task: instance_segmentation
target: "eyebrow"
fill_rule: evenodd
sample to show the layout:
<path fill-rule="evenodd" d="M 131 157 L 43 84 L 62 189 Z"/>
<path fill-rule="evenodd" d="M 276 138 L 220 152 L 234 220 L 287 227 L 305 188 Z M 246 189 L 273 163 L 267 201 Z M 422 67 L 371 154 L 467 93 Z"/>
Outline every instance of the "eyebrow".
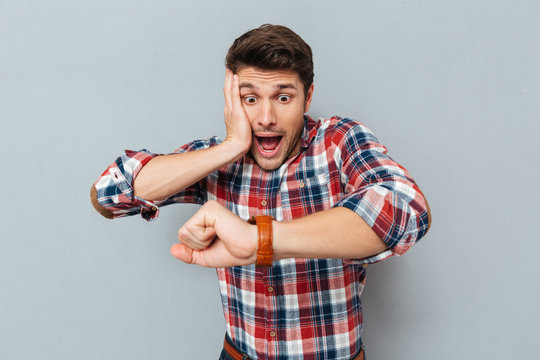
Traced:
<path fill-rule="evenodd" d="M 293 86 L 295 85 L 291 83 L 288 83 L 284 84 L 279 84 L 274 86 L 274 88 L 279 90 L 288 89 L 292 89 L 297 90 L 296 86 Z M 258 90 L 258 87 L 250 83 L 241 83 L 239 86 L 240 89 L 245 88 L 251 89 Z"/>

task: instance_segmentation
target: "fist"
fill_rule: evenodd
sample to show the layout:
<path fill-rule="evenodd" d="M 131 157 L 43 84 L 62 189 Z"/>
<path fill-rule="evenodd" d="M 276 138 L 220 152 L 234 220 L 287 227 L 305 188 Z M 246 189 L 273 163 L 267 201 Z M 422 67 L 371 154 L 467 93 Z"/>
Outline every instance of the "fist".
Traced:
<path fill-rule="evenodd" d="M 197 264 L 202 266 L 216 268 L 221 267 L 242 266 L 256 263 L 256 254 L 258 245 L 257 238 L 257 227 L 249 224 L 215 201 L 208 201 L 178 230 L 178 237 L 179 243 L 172 246 L 171 251 L 172 255 L 189 264 Z"/>

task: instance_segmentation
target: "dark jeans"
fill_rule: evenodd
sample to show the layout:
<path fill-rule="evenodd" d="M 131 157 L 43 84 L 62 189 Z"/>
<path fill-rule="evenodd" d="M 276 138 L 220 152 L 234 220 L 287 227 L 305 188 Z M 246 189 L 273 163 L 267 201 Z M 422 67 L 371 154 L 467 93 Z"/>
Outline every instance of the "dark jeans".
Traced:
<path fill-rule="evenodd" d="M 223 349 L 220 355 L 219 360 L 233 360 L 233 358 L 232 358 L 226 353 L 224 349 Z M 245 360 L 249 360 L 250 359 L 246 354 Z"/>

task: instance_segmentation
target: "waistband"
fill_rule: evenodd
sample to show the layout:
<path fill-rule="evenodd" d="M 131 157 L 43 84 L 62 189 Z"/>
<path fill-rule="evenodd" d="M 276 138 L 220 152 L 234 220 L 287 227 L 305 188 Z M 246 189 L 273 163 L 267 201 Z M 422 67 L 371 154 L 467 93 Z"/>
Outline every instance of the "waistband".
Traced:
<path fill-rule="evenodd" d="M 250 360 L 249 356 L 241 352 L 226 333 L 224 341 L 224 349 L 227 354 L 234 360 Z M 364 348 L 363 344 L 359 353 L 351 358 L 353 360 L 365 360 Z"/>

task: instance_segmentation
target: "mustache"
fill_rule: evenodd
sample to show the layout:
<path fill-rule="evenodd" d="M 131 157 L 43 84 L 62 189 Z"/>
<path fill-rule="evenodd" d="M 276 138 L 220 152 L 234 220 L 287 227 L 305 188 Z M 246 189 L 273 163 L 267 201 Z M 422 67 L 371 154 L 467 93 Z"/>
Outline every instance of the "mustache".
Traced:
<path fill-rule="evenodd" d="M 267 134 L 271 136 L 281 136 L 286 135 L 287 132 L 283 130 L 277 129 L 271 129 L 273 130 L 265 129 L 252 129 L 252 135 L 257 136 L 259 136 Z"/>

